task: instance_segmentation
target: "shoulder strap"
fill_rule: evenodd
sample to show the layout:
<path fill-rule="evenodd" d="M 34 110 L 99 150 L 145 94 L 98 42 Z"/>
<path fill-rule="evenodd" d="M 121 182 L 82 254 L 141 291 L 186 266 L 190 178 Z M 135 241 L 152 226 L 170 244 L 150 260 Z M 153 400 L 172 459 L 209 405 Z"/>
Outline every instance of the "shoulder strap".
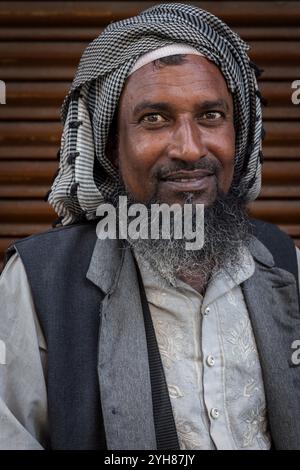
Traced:
<path fill-rule="evenodd" d="M 285 233 L 276 226 L 276 225 L 255 219 L 251 219 L 252 232 L 255 237 L 269 249 L 274 259 L 276 266 L 293 274 L 296 280 L 299 300 L 300 305 L 299 280 L 299 273 L 295 245 L 292 239 Z"/>
<path fill-rule="evenodd" d="M 140 271 L 137 263 L 134 258 L 138 279 L 139 285 L 144 319 L 149 361 L 150 378 L 152 391 L 153 408 L 153 412 L 156 436 L 157 446 L 157 450 L 177 450 L 180 448 L 173 414 L 163 367 L 156 338 L 149 307 Z"/>

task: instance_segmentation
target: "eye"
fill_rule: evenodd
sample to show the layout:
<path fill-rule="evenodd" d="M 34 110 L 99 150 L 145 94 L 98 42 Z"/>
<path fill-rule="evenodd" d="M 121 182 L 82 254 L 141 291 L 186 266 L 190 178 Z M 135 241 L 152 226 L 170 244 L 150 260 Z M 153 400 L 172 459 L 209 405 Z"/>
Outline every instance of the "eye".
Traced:
<path fill-rule="evenodd" d="M 201 117 L 207 120 L 213 121 L 218 120 L 224 117 L 224 113 L 217 111 L 210 111 L 205 113 L 201 116 Z"/>
<path fill-rule="evenodd" d="M 141 122 L 143 122 L 151 124 L 159 124 L 165 122 L 165 120 L 163 116 L 157 113 L 151 113 L 153 114 L 148 114 L 144 116 L 141 118 Z"/>

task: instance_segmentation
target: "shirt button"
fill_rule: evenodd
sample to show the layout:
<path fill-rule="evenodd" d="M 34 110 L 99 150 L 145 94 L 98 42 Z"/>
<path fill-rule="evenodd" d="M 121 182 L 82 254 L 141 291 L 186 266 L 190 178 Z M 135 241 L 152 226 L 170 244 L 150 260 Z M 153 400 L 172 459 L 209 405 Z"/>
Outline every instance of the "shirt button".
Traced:
<path fill-rule="evenodd" d="M 212 408 L 210 412 L 211 417 L 214 419 L 218 419 L 220 414 L 219 410 L 216 408 Z"/>
<path fill-rule="evenodd" d="M 211 367 L 215 365 L 215 359 L 212 355 L 208 355 L 210 356 L 207 356 L 206 361 L 207 365 Z"/>
<path fill-rule="evenodd" d="M 208 307 L 206 307 L 204 311 L 204 315 L 208 315 L 210 312 L 210 308 Z"/>

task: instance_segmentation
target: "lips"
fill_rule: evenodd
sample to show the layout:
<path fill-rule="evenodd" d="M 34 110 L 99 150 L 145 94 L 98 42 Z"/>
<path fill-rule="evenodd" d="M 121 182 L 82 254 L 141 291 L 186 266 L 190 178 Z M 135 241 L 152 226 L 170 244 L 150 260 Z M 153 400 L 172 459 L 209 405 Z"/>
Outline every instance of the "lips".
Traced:
<path fill-rule="evenodd" d="M 213 178 L 213 172 L 206 170 L 201 170 L 185 171 L 181 171 L 175 172 L 169 174 L 162 178 L 163 182 L 169 186 L 169 188 L 175 191 L 198 191 L 203 190 L 212 182 Z"/>

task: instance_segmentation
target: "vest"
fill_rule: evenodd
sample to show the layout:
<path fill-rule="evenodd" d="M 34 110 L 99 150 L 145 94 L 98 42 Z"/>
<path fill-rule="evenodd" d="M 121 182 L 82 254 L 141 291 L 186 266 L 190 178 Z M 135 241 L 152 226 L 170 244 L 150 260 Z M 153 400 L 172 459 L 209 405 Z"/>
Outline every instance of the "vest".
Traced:
<path fill-rule="evenodd" d="M 35 307 L 48 347 L 48 362 L 47 385 L 50 433 L 49 449 L 107 449 L 107 444 L 100 395 L 97 367 L 98 363 L 99 331 L 101 327 L 104 293 L 86 277 L 96 240 L 96 221 L 92 221 L 53 229 L 16 242 L 7 252 L 7 260 L 14 251 L 18 252 L 23 262 L 31 289 Z M 146 334 L 155 430 L 157 450 L 179 449 L 175 425 L 162 365 L 149 310 L 140 274 L 136 264 Z M 296 278 L 298 287 L 298 271 L 294 244 L 290 238 L 273 225 L 263 222 L 252 220 L 254 234 L 265 244 L 274 256 L 276 267 L 289 272 Z M 275 448 L 293 448 L 300 445 L 300 426 L 293 441 L 286 444 L 285 437 L 289 425 L 288 420 L 279 431 L 275 425 L 271 426 Z M 268 387 L 273 387 L 274 377 L 264 376 L 268 404 L 271 408 L 271 422 L 283 422 L 276 414 L 278 400 L 282 401 L 282 396 L 274 398 Z M 271 363 L 264 360 L 264 351 L 266 347 L 262 336 L 257 335 L 258 349 L 262 354 L 262 371 L 267 371 Z M 252 286 L 244 291 L 246 301 L 254 295 Z M 281 308 L 291 300 L 287 298 L 283 298 Z M 253 330 L 260 331 L 254 318 Z"/>

